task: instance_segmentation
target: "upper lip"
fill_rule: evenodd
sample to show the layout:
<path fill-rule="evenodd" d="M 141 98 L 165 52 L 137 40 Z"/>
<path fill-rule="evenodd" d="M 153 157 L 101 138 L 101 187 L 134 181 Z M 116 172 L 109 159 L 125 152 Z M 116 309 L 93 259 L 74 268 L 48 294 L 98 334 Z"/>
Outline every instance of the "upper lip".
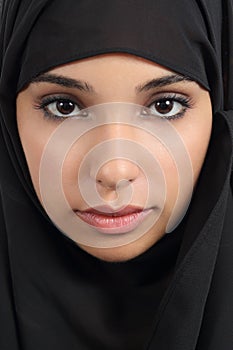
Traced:
<path fill-rule="evenodd" d="M 111 216 L 121 216 L 128 215 L 134 213 L 142 212 L 143 211 L 147 209 L 145 208 L 137 206 L 129 205 L 127 206 L 126 206 L 121 209 L 115 209 L 109 206 L 100 206 L 92 208 L 88 208 L 84 210 L 74 210 L 81 213 L 90 213 L 102 215 Z"/>

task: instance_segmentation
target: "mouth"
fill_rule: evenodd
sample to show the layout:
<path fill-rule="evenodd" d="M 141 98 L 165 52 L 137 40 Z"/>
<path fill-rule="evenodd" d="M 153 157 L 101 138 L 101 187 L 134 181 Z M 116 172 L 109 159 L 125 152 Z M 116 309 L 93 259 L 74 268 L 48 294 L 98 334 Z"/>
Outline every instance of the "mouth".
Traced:
<path fill-rule="evenodd" d="M 102 233 L 109 234 L 120 234 L 129 232 L 133 230 L 140 224 L 144 221 L 147 216 L 151 213 L 153 209 L 148 209 L 132 206 L 128 206 L 123 209 L 116 211 L 106 205 L 105 207 L 89 208 L 84 211 L 80 211 L 76 210 L 74 211 L 78 217 L 88 224 L 94 227 L 98 231 Z"/>

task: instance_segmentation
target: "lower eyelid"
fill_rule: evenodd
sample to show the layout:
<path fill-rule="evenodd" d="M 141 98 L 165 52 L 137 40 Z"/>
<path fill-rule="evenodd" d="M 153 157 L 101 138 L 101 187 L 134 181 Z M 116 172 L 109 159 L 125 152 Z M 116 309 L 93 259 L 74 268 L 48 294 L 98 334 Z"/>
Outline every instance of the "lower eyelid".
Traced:
<path fill-rule="evenodd" d="M 152 112 L 155 116 L 168 120 L 173 120 L 178 119 L 184 117 L 188 110 L 193 107 L 193 104 L 191 98 L 187 96 L 175 94 L 168 94 L 160 96 L 161 95 L 153 100 L 147 108 L 152 108 L 156 103 L 164 101 L 169 101 L 180 104 L 180 109 L 176 113 L 169 115 L 169 111 L 168 113 L 160 114 L 157 110 L 157 114 L 156 112 Z"/>
<path fill-rule="evenodd" d="M 177 114 L 172 116 L 168 116 L 167 119 L 171 119 L 181 118 L 185 114 L 188 109 L 193 107 L 193 102 L 191 97 L 183 94 L 175 93 L 160 93 L 152 97 L 150 103 L 145 105 L 148 109 L 154 104 L 159 101 L 168 100 L 180 103 L 183 108 Z M 51 104 L 60 100 L 65 100 L 70 101 L 74 104 L 81 109 L 85 109 L 85 107 L 75 99 L 70 96 L 64 95 L 53 95 L 51 96 L 45 96 L 40 99 L 36 103 L 34 107 L 38 109 L 42 110 L 45 118 L 50 119 L 59 120 L 57 119 L 68 118 L 61 116 L 57 115 L 46 108 L 49 104 Z"/>
<path fill-rule="evenodd" d="M 75 108 L 83 109 L 85 107 L 80 106 L 80 104 L 73 100 L 73 99 L 66 96 L 47 96 L 49 97 L 45 97 L 38 101 L 36 103 L 34 106 L 35 109 L 40 110 L 41 110 L 45 118 L 50 119 L 54 119 L 59 120 L 57 119 L 67 118 L 67 117 L 59 115 L 56 115 L 56 113 L 51 112 L 48 107 L 51 104 L 55 103 L 60 100 L 64 100 L 69 101 L 75 105 Z"/>

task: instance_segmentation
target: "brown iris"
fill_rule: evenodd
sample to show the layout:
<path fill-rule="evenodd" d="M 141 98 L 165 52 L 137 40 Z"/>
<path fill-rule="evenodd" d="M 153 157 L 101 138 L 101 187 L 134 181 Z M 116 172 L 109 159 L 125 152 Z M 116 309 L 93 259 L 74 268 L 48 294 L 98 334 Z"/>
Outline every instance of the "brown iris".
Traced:
<path fill-rule="evenodd" d="M 172 110 L 174 106 L 174 102 L 169 100 L 164 100 L 156 102 L 156 109 L 158 113 L 162 114 L 166 114 L 170 112 L 172 111 L 170 110 Z"/>
<path fill-rule="evenodd" d="M 58 111 L 62 114 L 66 115 L 70 114 L 74 111 L 75 107 L 75 104 L 72 102 L 68 100 L 60 100 L 56 102 L 56 107 Z"/>

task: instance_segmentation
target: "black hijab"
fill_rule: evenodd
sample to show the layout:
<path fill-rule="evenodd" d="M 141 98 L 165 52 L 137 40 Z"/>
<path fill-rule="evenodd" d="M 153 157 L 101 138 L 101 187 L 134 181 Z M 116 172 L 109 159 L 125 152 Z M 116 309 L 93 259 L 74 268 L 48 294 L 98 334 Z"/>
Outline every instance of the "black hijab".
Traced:
<path fill-rule="evenodd" d="M 153 0 L 84 1 L 10 0 L 3 2 L 2 8 L 0 54 L 1 69 L 0 92 L 1 133 L 0 148 L 2 163 L 0 174 L 1 197 L 0 218 L 0 298 L 1 302 L 0 323 L 0 348 L 12 350 L 21 349 L 135 349 L 185 350 L 192 349 L 207 350 L 231 349 L 233 344 L 232 326 L 233 322 L 233 252 L 232 191 L 230 185 L 232 149 L 233 69 L 233 0 Z M 125 52 L 146 58 L 192 78 L 210 91 L 214 115 L 213 130 L 209 148 L 196 191 L 186 217 L 174 234 L 166 236 L 144 254 L 125 263 L 111 264 L 96 259 L 84 252 L 73 242 L 58 231 L 51 223 L 36 197 L 31 181 L 17 131 L 15 112 L 15 100 L 18 92 L 40 73 L 67 62 L 108 52 Z"/>

